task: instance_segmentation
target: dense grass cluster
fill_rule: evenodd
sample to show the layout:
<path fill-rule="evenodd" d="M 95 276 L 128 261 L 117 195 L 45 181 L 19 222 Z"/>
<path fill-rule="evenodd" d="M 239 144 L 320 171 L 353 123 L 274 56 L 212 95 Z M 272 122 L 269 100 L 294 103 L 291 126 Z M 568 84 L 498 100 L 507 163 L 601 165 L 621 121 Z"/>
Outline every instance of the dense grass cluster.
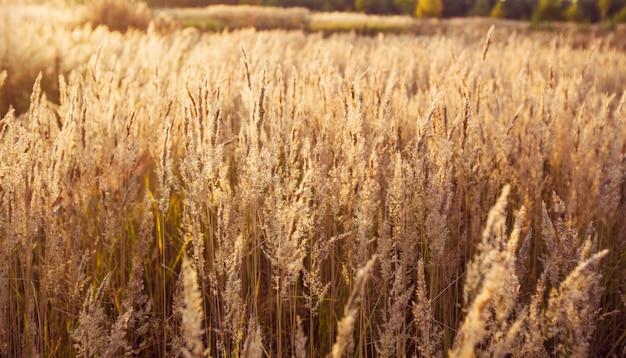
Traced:
<path fill-rule="evenodd" d="M 242 28 L 253 27 L 259 30 L 279 29 L 300 30 L 307 29 L 311 21 L 311 12 L 303 8 L 266 8 L 258 6 L 236 6 L 216 5 L 203 8 L 173 8 L 159 9 L 156 13 L 175 22 L 179 22 L 185 26 L 193 26 L 204 30 L 221 31 L 225 29 L 233 30 Z"/>
<path fill-rule="evenodd" d="M 17 21 L 2 28 L 2 98 L 11 103 L 11 88 L 17 88 L 29 58 L 42 61 L 27 107 L 9 110 L 0 122 L 0 356 L 86 357 L 149 356 L 422 356 L 573 357 L 626 355 L 626 302 L 625 113 L 626 58 L 606 37 L 575 47 L 570 36 L 496 31 L 468 33 L 452 37 L 403 35 L 362 37 L 350 33 L 325 36 L 294 31 L 239 31 L 205 35 L 190 29 L 171 32 L 110 32 L 103 28 L 77 27 L 51 21 Z"/>

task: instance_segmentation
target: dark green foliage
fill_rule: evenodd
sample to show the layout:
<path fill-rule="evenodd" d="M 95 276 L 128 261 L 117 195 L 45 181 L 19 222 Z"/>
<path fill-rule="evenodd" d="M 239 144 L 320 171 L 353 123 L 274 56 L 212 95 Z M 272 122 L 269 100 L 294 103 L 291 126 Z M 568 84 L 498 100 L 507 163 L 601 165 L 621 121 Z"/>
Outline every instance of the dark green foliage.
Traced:
<path fill-rule="evenodd" d="M 507 18 L 519 19 L 526 20 L 530 19 L 533 9 L 535 5 L 536 1 L 532 0 L 508 0 L 503 2 L 502 6 Z"/>
<path fill-rule="evenodd" d="M 415 0 L 394 0 L 394 2 L 401 11 L 402 13 L 407 14 L 413 14 L 414 11 L 416 6 L 417 1 Z"/>
<path fill-rule="evenodd" d="M 474 5 L 469 12 L 470 17 L 471 16 L 487 16 L 489 15 L 491 10 L 495 4 L 495 0 L 477 0 L 474 4 Z"/>
<path fill-rule="evenodd" d="M 394 0 L 355 0 L 355 11 L 362 12 L 372 14 L 388 14 L 397 12 Z"/>
<path fill-rule="evenodd" d="M 575 22 L 582 22 L 584 19 L 584 15 L 581 11 L 579 4 L 577 2 L 573 2 L 575 3 L 572 3 L 566 8 L 564 12 L 564 16 L 565 20 Z"/>
<path fill-rule="evenodd" d="M 615 22 L 620 23 L 626 23 L 626 6 L 624 6 L 613 18 Z"/>
<path fill-rule="evenodd" d="M 447 18 L 452 17 L 461 17 L 466 16 L 477 0 L 443 0 L 443 12 L 442 16 Z"/>
<path fill-rule="evenodd" d="M 535 7 L 533 11 L 532 18 L 532 22 L 549 21 L 558 21 L 563 19 L 563 0 L 539 0 Z"/>
<path fill-rule="evenodd" d="M 595 22 L 599 20 L 599 13 L 597 4 L 597 0 L 579 0 L 577 5 L 583 17 L 586 21 L 590 21 Z"/>

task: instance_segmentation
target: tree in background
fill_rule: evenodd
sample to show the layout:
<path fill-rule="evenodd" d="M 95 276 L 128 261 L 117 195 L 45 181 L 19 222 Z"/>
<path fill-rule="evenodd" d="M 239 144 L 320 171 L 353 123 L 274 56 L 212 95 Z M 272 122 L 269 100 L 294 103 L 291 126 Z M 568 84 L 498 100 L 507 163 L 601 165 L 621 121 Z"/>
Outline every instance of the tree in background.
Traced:
<path fill-rule="evenodd" d="M 575 22 L 579 22 L 584 21 L 584 17 L 579 6 L 579 4 L 577 0 L 573 0 L 569 6 L 565 9 L 564 16 L 565 20 Z"/>
<path fill-rule="evenodd" d="M 403 14 L 413 14 L 413 13 L 416 8 L 417 1 L 415 0 L 394 0 L 394 2 Z"/>
<path fill-rule="evenodd" d="M 598 0 L 598 4 L 597 4 L 599 12 L 600 20 L 603 21 L 607 18 L 608 11 L 611 6 L 611 0 Z"/>
<path fill-rule="evenodd" d="M 617 23 L 626 23 L 626 5 L 625 5 L 614 15 L 613 20 Z"/>
<path fill-rule="evenodd" d="M 600 21 L 602 21 L 606 20 L 608 14 L 612 4 L 611 5 L 612 1 L 610 0 L 598 0 L 598 10 L 600 17 Z"/>
<path fill-rule="evenodd" d="M 443 0 L 443 8 L 442 17 L 448 18 L 455 17 L 462 17 L 467 16 L 468 13 L 473 6 L 476 0 Z"/>
<path fill-rule="evenodd" d="M 353 2 L 350 0 L 327 0 L 327 3 L 334 9 L 331 11 L 352 11 L 354 10 L 353 6 Z M 316 1 L 314 0 L 309 0 L 314 2 Z"/>
<path fill-rule="evenodd" d="M 548 21 L 554 21 L 562 19 L 562 0 L 539 0 L 533 12 L 532 19 L 533 22 Z"/>
<path fill-rule="evenodd" d="M 372 0 L 355 0 L 355 10 L 359 12 L 366 12 L 369 7 L 371 4 Z"/>
<path fill-rule="evenodd" d="M 620 10 L 626 6 L 626 0 L 578 0 L 578 7 L 583 15 L 583 21 L 595 22 L 609 20 L 615 20 L 614 18 Z"/>
<path fill-rule="evenodd" d="M 418 0 L 418 1 L 415 13 L 416 16 L 421 18 L 428 17 L 434 17 L 436 18 L 441 17 L 443 10 L 443 5 L 442 0 Z"/>
<path fill-rule="evenodd" d="M 396 13 L 395 8 L 393 0 L 355 0 L 355 10 L 359 12 L 363 12 L 373 14 L 387 14 Z"/>
<path fill-rule="evenodd" d="M 494 1 L 492 0 L 477 0 L 474 4 L 474 5 L 469 12 L 469 16 L 487 16 L 491 13 L 490 12 L 494 5 Z"/>
<path fill-rule="evenodd" d="M 594 22 L 598 21 L 600 16 L 598 6 L 598 0 L 577 0 L 576 5 L 581 14 L 582 18 L 581 21 L 587 21 Z M 569 15 L 565 14 L 566 18 Z"/>
<path fill-rule="evenodd" d="M 502 10 L 507 18 L 527 20 L 531 18 L 531 15 L 536 4 L 536 0 L 506 0 L 501 2 Z"/>
<path fill-rule="evenodd" d="M 490 17 L 497 18 L 506 18 L 506 12 L 504 6 L 504 1 L 502 0 L 498 0 L 490 12 Z"/>

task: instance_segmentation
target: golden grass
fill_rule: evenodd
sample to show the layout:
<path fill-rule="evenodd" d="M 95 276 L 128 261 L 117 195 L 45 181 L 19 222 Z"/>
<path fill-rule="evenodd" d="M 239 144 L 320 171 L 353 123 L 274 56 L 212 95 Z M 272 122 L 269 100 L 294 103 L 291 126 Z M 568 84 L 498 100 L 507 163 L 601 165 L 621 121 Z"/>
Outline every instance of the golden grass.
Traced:
<path fill-rule="evenodd" d="M 625 104 L 626 58 L 610 37 L 600 37 L 582 47 L 572 35 L 518 32 L 498 28 L 448 36 L 309 34 L 299 31 L 238 31 L 213 34 L 193 30 L 112 32 L 103 27 L 78 26 L 47 12 L 36 14 L 42 20 L 3 23 L 1 93 L 7 110 L 0 123 L 0 356 L 240 356 L 511 356 L 516 357 L 618 355 L 626 354 L 624 301 L 626 266 L 624 181 L 626 146 Z M 28 95 L 12 92 L 34 82 Z"/>
<path fill-rule="evenodd" d="M 311 13 L 308 9 L 295 7 L 289 8 L 278 8 L 243 5 L 238 6 L 218 5 L 214 5 L 203 8 L 168 8 L 156 10 L 157 15 L 166 16 L 187 26 L 192 25 L 200 27 L 204 27 L 209 30 L 233 30 L 250 27 L 253 27 L 260 30 L 279 29 L 299 30 L 308 28 L 311 18 Z"/>
<path fill-rule="evenodd" d="M 329 13 L 317 13 L 312 15 L 310 25 L 308 29 L 314 31 L 347 31 L 345 32 L 353 31 L 371 33 L 375 33 L 379 31 L 386 32 L 408 32 L 414 30 L 417 24 L 416 20 L 408 16 L 382 16 L 368 15 L 360 13 L 352 13 L 333 12 Z"/>
<path fill-rule="evenodd" d="M 114 31 L 126 32 L 130 29 L 146 30 L 151 20 L 152 14 L 146 3 L 142 1 L 132 0 L 86 0 L 85 4 L 83 21 L 90 23 L 95 27 L 102 25 L 107 26 L 109 30 Z"/>

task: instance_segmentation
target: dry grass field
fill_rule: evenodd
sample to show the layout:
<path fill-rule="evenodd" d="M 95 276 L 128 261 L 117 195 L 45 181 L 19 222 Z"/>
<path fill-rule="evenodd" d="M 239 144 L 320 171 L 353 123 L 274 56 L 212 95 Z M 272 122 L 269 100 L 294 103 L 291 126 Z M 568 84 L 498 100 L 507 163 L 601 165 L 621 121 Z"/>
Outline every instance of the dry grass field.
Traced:
<path fill-rule="evenodd" d="M 412 34 L 367 36 L 250 29 L 206 34 L 193 29 L 163 29 L 153 23 L 144 31 L 116 32 L 82 23 L 66 10 L 42 8 L 24 10 L 0 6 L 1 101 L 0 142 L 0 357 L 200 357 L 318 357 L 322 356 L 395 357 L 615 357 L 626 356 L 626 56 L 610 35 L 581 39 L 566 33 L 527 32 L 509 28 L 416 36 Z"/>

